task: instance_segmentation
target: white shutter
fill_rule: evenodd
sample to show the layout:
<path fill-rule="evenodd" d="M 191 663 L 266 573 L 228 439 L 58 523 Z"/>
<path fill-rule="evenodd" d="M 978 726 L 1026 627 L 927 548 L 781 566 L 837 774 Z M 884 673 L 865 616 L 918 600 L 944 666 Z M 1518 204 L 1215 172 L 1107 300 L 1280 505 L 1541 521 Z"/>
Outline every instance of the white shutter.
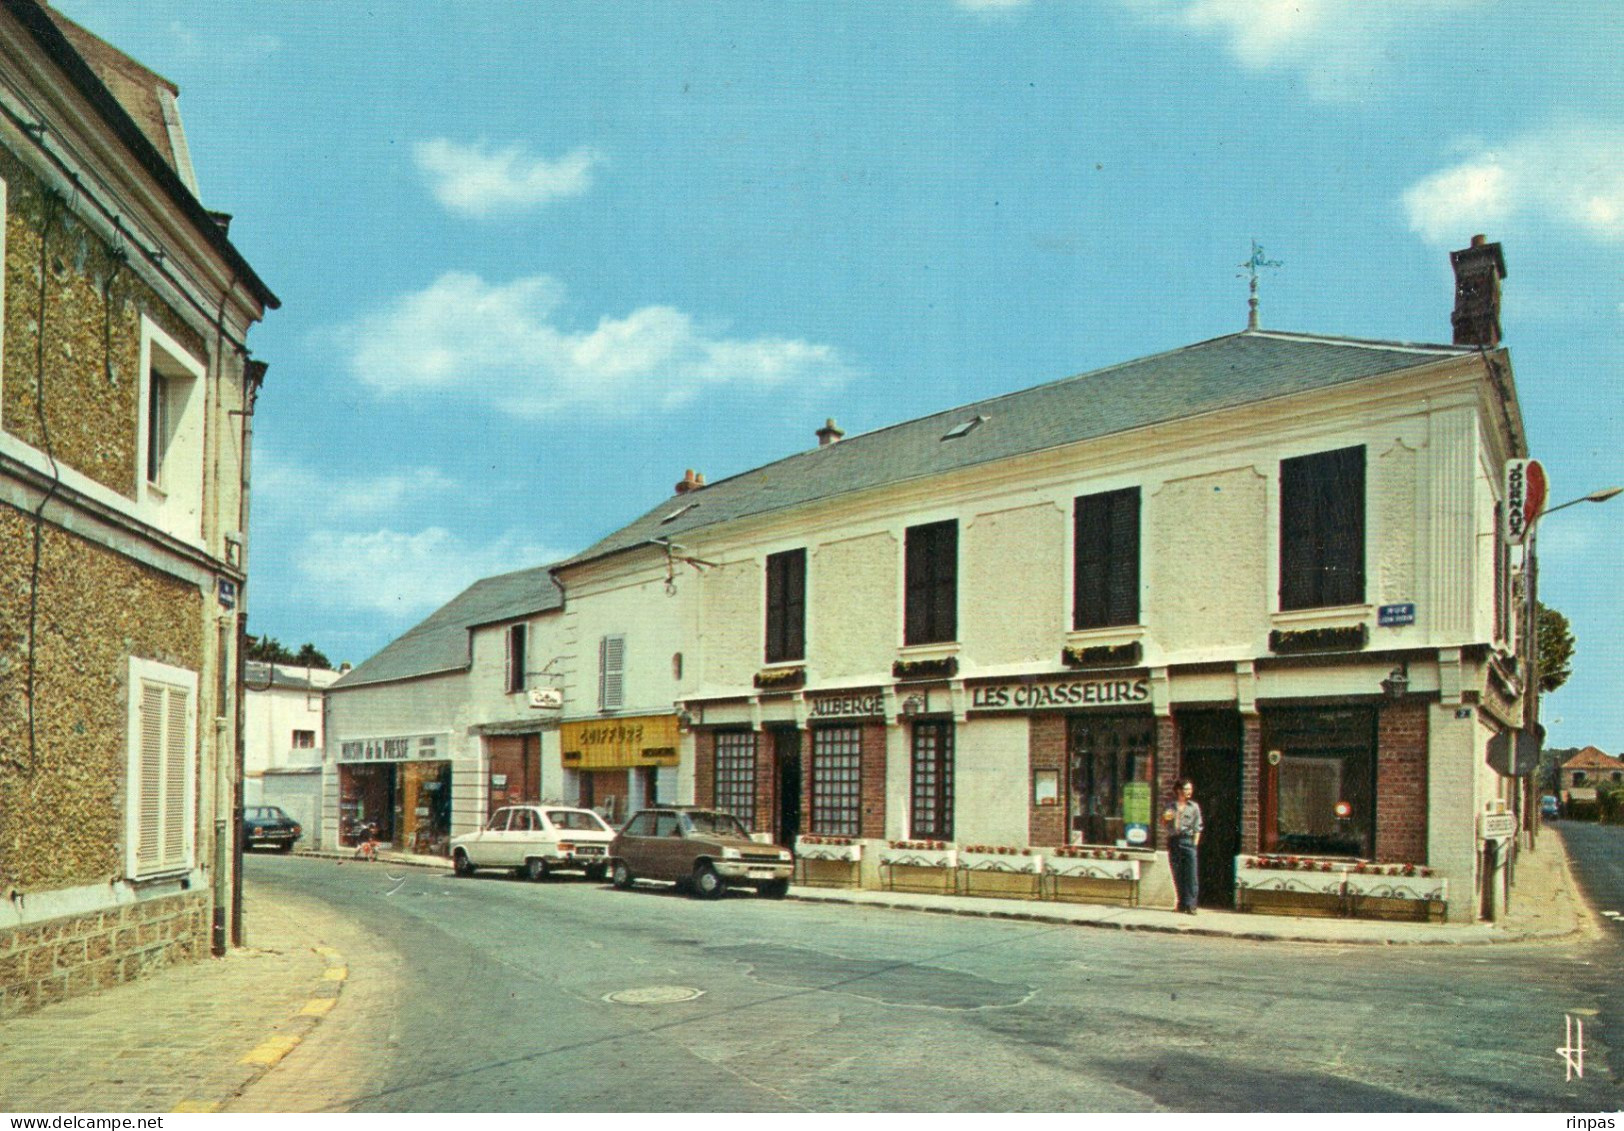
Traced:
<path fill-rule="evenodd" d="M 188 696 L 184 690 L 168 687 L 164 752 L 163 852 L 162 867 L 166 869 L 187 867 L 188 798 L 187 772 L 190 753 L 187 731 Z"/>
<path fill-rule="evenodd" d="M 600 708 L 606 710 L 619 709 L 624 703 L 624 636 L 604 636 L 600 643 Z"/>
<path fill-rule="evenodd" d="M 139 877 L 183 870 L 192 866 L 192 821 L 196 808 L 192 761 L 195 751 L 192 711 L 195 686 L 179 686 L 138 677 L 133 681 L 138 690 L 131 730 L 127 831 L 130 847 L 128 866 L 131 875 Z"/>
<path fill-rule="evenodd" d="M 156 871 L 161 866 L 163 846 L 161 832 L 164 811 L 162 806 L 163 758 L 164 688 L 143 681 L 140 691 L 140 709 L 138 765 L 136 797 L 130 798 L 137 822 L 136 851 L 135 856 L 137 875 Z"/>

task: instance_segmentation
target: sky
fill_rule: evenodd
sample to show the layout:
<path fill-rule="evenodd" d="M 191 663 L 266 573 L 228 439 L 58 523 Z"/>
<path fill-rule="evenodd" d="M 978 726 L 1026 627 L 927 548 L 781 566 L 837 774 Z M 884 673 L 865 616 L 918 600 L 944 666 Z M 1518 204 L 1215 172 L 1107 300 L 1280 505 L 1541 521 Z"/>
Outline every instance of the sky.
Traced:
<path fill-rule="evenodd" d="M 175 82 L 204 204 L 235 215 L 231 237 L 283 302 L 249 338 L 270 369 L 255 422 L 249 630 L 357 664 L 477 578 L 566 557 L 660 502 L 688 467 L 716 480 L 809 447 L 827 416 L 851 434 L 1245 328 L 1249 241 L 1281 263 L 1261 280 L 1265 329 L 1447 343 L 1453 286 L 1447 253 L 1480 231 L 1505 245 L 1504 327 L 1533 453 L 1548 469 L 1555 503 L 1624 481 L 1620 420 L 1624 286 L 1624 6 L 1574 0 L 935 0 L 792 3 L 221 0 L 57 0 L 57 8 Z M 1554 514 L 1540 531 L 1542 594 L 1571 619 L 1579 643 L 1572 680 L 1543 704 L 1551 744 L 1624 750 L 1624 606 L 1616 597 L 1624 551 L 1624 500 Z"/>

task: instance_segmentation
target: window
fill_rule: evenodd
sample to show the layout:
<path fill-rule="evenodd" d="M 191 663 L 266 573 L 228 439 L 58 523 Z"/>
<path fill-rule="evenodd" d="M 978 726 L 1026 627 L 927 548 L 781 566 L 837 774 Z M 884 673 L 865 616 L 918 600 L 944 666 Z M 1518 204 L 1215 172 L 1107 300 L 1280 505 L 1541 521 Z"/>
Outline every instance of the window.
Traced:
<path fill-rule="evenodd" d="M 1282 711 L 1266 717 L 1269 748 L 1278 749 L 1282 755 L 1274 772 L 1275 842 L 1267 847 L 1289 853 L 1367 857 L 1373 856 L 1376 771 L 1375 712 L 1365 708 Z"/>
<path fill-rule="evenodd" d="M 206 367 L 148 318 L 141 318 L 139 383 L 135 427 L 138 454 L 134 477 L 135 494 L 148 520 L 169 534 L 196 545 L 202 538 L 205 412 L 203 385 Z"/>
<path fill-rule="evenodd" d="M 600 642 L 600 661 L 599 694 L 600 709 L 605 711 L 620 709 L 624 703 L 624 664 L 625 642 L 623 635 L 604 636 Z"/>
<path fill-rule="evenodd" d="M 1155 833 L 1153 814 L 1155 780 L 1155 722 L 1150 715 L 1118 715 L 1090 714 L 1073 716 L 1068 723 L 1070 753 L 1070 826 L 1073 842 L 1111 845 L 1129 838 L 1130 829 L 1142 826 L 1148 843 Z"/>
<path fill-rule="evenodd" d="M 622 832 L 626 835 L 631 836 L 646 837 L 654 835 L 656 813 L 648 812 L 635 815 Z"/>
<path fill-rule="evenodd" d="M 905 643 L 909 645 L 949 642 L 956 640 L 957 522 L 948 521 L 908 528 L 906 535 Z"/>
<path fill-rule="evenodd" d="M 509 626 L 506 636 L 505 685 L 506 691 L 510 693 L 522 692 L 526 685 L 526 659 L 528 632 L 528 624 L 520 623 Z"/>
<path fill-rule="evenodd" d="M 812 741 L 811 774 L 811 832 L 821 835 L 860 836 L 861 819 L 861 730 L 855 726 L 814 729 Z"/>
<path fill-rule="evenodd" d="M 537 830 L 537 825 L 532 811 L 528 809 L 513 809 L 507 832 L 528 832 Z"/>
<path fill-rule="evenodd" d="M 770 555 L 767 560 L 766 631 L 766 662 L 771 663 L 804 659 L 805 593 L 805 549 L 798 549 Z"/>
<path fill-rule="evenodd" d="M 1134 487 L 1078 497 L 1075 504 L 1074 527 L 1074 629 L 1083 629 L 1137 624 L 1139 619 L 1140 519 L 1140 488 Z"/>
<path fill-rule="evenodd" d="M 653 835 L 657 837 L 680 837 L 682 833 L 682 827 L 678 814 L 671 812 L 661 812 L 655 815 Z"/>
<path fill-rule="evenodd" d="M 129 762 L 126 789 L 126 873 L 134 879 L 186 871 L 193 866 L 196 788 L 195 763 L 197 673 L 135 658 L 130 659 Z"/>
<path fill-rule="evenodd" d="M 505 808 L 499 810 L 489 818 L 484 831 L 501 832 L 506 830 L 511 811 Z"/>
<path fill-rule="evenodd" d="M 715 737 L 714 794 L 716 808 L 732 814 L 751 828 L 755 828 L 756 735 L 752 732 L 718 732 Z"/>
<path fill-rule="evenodd" d="M 1581 785 L 1586 781 L 1586 773 L 1582 770 L 1574 770 L 1572 773 L 1572 784 L 1576 786 Z"/>
<path fill-rule="evenodd" d="M 1365 600 L 1365 447 L 1359 446 L 1288 459 L 1281 462 L 1280 509 L 1280 607 L 1284 610 L 1355 604 Z"/>
<path fill-rule="evenodd" d="M 309 730 L 295 729 L 292 733 L 292 747 L 298 749 L 312 749 L 315 745 L 315 731 Z"/>
<path fill-rule="evenodd" d="M 947 721 L 916 722 L 913 727 L 911 836 L 915 838 L 953 840 L 953 725 Z"/>

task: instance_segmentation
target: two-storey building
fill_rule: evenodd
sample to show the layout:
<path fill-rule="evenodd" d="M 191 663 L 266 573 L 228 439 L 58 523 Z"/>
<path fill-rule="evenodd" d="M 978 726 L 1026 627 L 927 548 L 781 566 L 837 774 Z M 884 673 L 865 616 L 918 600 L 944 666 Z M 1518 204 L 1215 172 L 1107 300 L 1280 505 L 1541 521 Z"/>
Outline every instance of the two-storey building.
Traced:
<path fill-rule="evenodd" d="M 277 300 L 227 238 L 227 217 L 203 209 L 171 83 L 35 0 L 0 2 L 0 259 L 4 266 L 0 322 L 0 1016 L 138 976 L 151 968 L 225 949 L 234 898 L 232 867 L 238 732 L 237 647 L 246 573 L 246 489 L 251 416 L 265 366 L 248 358 L 246 333 Z"/>
<path fill-rule="evenodd" d="M 1230 903 L 1237 856 L 1258 852 L 1415 865 L 1452 883 L 1451 918 L 1473 918 L 1485 871 L 1477 817 L 1512 796 L 1485 756 L 1489 739 L 1522 721 L 1511 611 L 1512 565 L 1499 533 L 1502 465 L 1527 451 L 1508 355 L 1498 344 L 1499 247 L 1478 241 L 1457 255 L 1456 345 L 1372 341 L 1253 329 L 849 438 L 828 424 L 816 448 L 706 486 L 688 477 L 678 494 L 555 570 L 566 596 L 569 719 L 679 717 L 679 795 L 728 808 L 785 844 L 799 834 L 1046 847 L 1080 844 L 1161 848 L 1157 816 L 1177 777 L 1193 777 L 1208 821 L 1202 848 L 1204 897 Z M 621 699 L 590 694 L 621 679 Z"/>
<path fill-rule="evenodd" d="M 324 692 L 342 673 L 331 669 L 247 660 L 244 665 L 243 692 L 243 758 L 244 804 L 279 806 L 305 830 L 300 842 L 303 847 L 320 847 L 320 812 L 322 767 L 325 745 Z"/>

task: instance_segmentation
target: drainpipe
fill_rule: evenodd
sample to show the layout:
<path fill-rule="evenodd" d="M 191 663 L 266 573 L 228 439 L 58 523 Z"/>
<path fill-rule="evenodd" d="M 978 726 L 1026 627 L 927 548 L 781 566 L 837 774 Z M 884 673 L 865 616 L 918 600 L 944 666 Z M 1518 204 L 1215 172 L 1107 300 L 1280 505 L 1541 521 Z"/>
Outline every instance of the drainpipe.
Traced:
<path fill-rule="evenodd" d="M 244 845 L 242 827 L 244 796 L 246 647 L 248 549 L 246 536 L 250 514 L 250 503 L 252 424 L 256 401 L 269 364 L 245 357 L 243 361 L 244 402 L 241 420 L 241 450 L 238 530 L 244 534 L 239 567 L 245 578 L 238 595 L 235 725 L 236 753 L 233 777 L 233 807 L 232 811 L 233 841 L 231 935 L 234 945 L 243 946 L 243 897 L 242 882 Z"/>

